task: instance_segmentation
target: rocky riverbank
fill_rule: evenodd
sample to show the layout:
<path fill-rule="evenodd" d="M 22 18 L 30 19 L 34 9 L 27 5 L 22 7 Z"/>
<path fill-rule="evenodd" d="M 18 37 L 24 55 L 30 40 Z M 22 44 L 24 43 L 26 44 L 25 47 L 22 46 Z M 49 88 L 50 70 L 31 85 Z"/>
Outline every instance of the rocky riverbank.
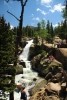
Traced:
<path fill-rule="evenodd" d="M 67 94 L 66 96 L 67 92 L 67 91 L 66 91 L 64 86 L 62 85 L 64 84 L 60 85 L 60 83 L 54 83 L 50 82 L 42 88 L 29 99 L 32 100 L 67 100 Z M 64 88 L 64 89 L 63 90 L 63 88 Z"/>
<path fill-rule="evenodd" d="M 35 87 L 30 90 L 32 91 L 28 91 L 31 93 L 31 97 L 30 100 L 66 100 L 67 98 L 67 79 L 66 66 L 65 66 L 67 63 L 67 49 L 65 48 L 54 48 L 51 46 L 43 44 L 44 45 L 42 45 L 38 43 L 39 44 L 33 44 L 30 49 L 29 58 L 27 59 L 31 60 L 32 69 L 38 72 L 40 76 L 42 76 L 44 78 L 44 82 L 46 78 L 47 82 L 46 83 L 42 82 L 42 81 L 35 85 Z"/>
<path fill-rule="evenodd" d="M 67 59 L 67 49 L 65 48 L 53 48 L 52 46 L 42 45 L 36 44 L 38 45 L 32 45 L 30 49 L 30 58 L 28 59 L 31 59 L 32 69 L 38 72 L 40 76 L 41 76 L 45 77 L 43 78 L 47 80 L 47 84 L 46 85 L 44 84 L 43 88 L 40 88 L 40 90 L 38 90 L 35 94 L 31 96 L 30 100 L 67 100 L 67 73 L 66 69 Z"/>

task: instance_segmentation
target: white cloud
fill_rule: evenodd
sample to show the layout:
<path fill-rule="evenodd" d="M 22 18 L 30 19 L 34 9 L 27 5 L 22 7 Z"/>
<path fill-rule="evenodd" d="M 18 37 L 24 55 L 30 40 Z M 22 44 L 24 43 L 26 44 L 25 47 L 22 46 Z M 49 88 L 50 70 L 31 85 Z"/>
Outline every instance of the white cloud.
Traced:
<path fill-rule="evenodd" d="M 32 20 L 40 21 L 40 18 L 38 17 L 34 18 Z"/>
<path fill-rule="evenodd" d="M 41 14 L 45 15 L 48 14 L 39 8 L 37 8 L 37 12 L 38 10 Z"/>
<path fill-rule="evenodd" d="M 61 3 L 60 3 L 56 5 L 54 5 L 54 7 L 49 10 L 53 13 L 56 12 L 54 11 L 61 12 L 64 7 L 64 5 L 63 7 Z"/>
<path fill-rule="evenodd" d="M 32 14 L 32 18 L 34 16 L 33 12 Z"/>
<path fill-rule="evenodd" d="M 46 5 L 47 8 L 51 8 L 51 5 Z"/>
<path fill-rule="evenodd" d="M 12 25 L 10 25 L 10 29 L 13 29 L 15 27 Z"/>
<path fill-rule="evenodd" d="M 41 4 L 48 4 L 52 2 L 52 0 L 41 0 Z"/>
<path fill-rule="evenodd" d="M 58 24 L 54 24 L 53 26 L 54 28 L 58 26 Z"/>

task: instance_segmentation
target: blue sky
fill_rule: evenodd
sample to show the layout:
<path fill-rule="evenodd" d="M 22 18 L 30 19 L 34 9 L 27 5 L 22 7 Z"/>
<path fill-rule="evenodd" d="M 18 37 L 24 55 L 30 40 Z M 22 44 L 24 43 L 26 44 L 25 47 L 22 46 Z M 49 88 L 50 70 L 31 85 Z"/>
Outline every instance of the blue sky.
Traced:
<path fill-rule="evenodd" d="M 24 17 L 23 25 L 25 26 L 28 25 L 36 26 L 38 22 L 40 22 L 43 18 L 46 22 L 48 20 L 55 26 L 59 23 L 57 22 L 61 22 L 63 19 L 62 14 L 62 10 L 64 7 L 63 3 L 64 5 L 64 0 L 28 0 L 27 4 L 25 8 Z M 21 7 L 20 2 L 14 1 L 14 2 L 11 0 L 10 1 L 9 3 L 4 2 L 4 0 L 0 0 L 0 16 L 2 16 L 2 14 L 5 18 L 7 22 L 10 22 L 11 26 L 18 26 L 18 22 L 14 17 L 7 13 L 7 9 L 8 10 L 15 15 L 15 16 L 19 18 L 20 16 L 21 11 Z"/>

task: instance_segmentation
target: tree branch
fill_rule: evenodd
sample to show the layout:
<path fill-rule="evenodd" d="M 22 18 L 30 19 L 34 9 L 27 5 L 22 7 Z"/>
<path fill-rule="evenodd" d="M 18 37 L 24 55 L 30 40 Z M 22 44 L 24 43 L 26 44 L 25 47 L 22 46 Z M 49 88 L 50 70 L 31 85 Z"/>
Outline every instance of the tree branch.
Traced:
<path fill-rule="evenodd" d="M 25 1 L 23 6 L 25 6 L 28 0 Z"/>
<path fill-rule="evenodd" d="M 20 21 L 15 15 L 8 11 L 7 12 L 14 17 L 19 21 Z"/>
<path fill-rule="evenodd" d="M 21 4 L 22 7 L 23 5 L 23 0 L 20 0 Z"/>

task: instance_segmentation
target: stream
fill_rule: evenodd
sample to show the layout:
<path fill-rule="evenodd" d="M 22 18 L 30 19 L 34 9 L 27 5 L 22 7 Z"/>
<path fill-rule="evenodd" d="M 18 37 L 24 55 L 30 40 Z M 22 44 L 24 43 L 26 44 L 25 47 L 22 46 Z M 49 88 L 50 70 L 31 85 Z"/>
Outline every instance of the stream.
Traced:
<path fill-rule="evenodd" d="M 20 84 L 23 86 L 25 86 L 25 90 L 27 94 L 27 100 L 29 100 L 30 96 L 29 95 L 29 91 L 28 93 L 29 89 L 30 89 L 35 86 L 36 82 L 39 82 L 40 77 L 39 79 L 38 74 L 38 73 L 33 71 L 31 68 L 30 60 L 29 62 L 28 60 L 29 50 L 31 45 L 33 44 L 33 40 L 29 40 L 31 41 L 26 41 L 28 42 L 23 51 L 20 55 L 19 57 L 19 61 L 21 61 L 25 62 L 26 68 L 23 68 L 23 74 L 16 75 L 15 78 L 15 82 L 17 85 Z M 14 93 L 14 100 L 20 100 L 20 95 L 21 97 L 20 92 L 19 93 L 15 92 Z M 34 78 L 38 80 L 34 81 L 33 80 Z"/>
<path fill-rule="evenodd" d="M 19 74 L 15 76 L 15 84 L 20 85 L 23 87 L 24 85 L 27 96 L 27 100 L 29 100 L 30 96 L 29 92 L 31 88 L 33 88 L 36 84 L 37 83 L 41 82 L 43 79 L 44 78 L 39 77 L 37 72 L 36 72 L 31 69 L 31 64 L 29 60 L 28 62 L 29 51 L 30 47 L 33 43 L 33 40 L 29 40 L 31 41 L 27 41 L 27 43 L 23 51 L 19 56 L 18 60 L 22 62 L 22 61 L 26 63 L 25 64 L 26 68 L 23 68 L 23 74 Z M 19 92 L 15 90 L 14 93 L 14 100 L 20 100 L 21 95 L 21 91 L 19 91 Z M 1 98 L 5 100 L 9 100 L 9 93 L 5 92 L 6 97 L 2 96 L 3 97 L 0 97 Z M 0 92 L 1 94 L 1 89 Z M 34 81 L 35 80 L 37 81 Z"/>

